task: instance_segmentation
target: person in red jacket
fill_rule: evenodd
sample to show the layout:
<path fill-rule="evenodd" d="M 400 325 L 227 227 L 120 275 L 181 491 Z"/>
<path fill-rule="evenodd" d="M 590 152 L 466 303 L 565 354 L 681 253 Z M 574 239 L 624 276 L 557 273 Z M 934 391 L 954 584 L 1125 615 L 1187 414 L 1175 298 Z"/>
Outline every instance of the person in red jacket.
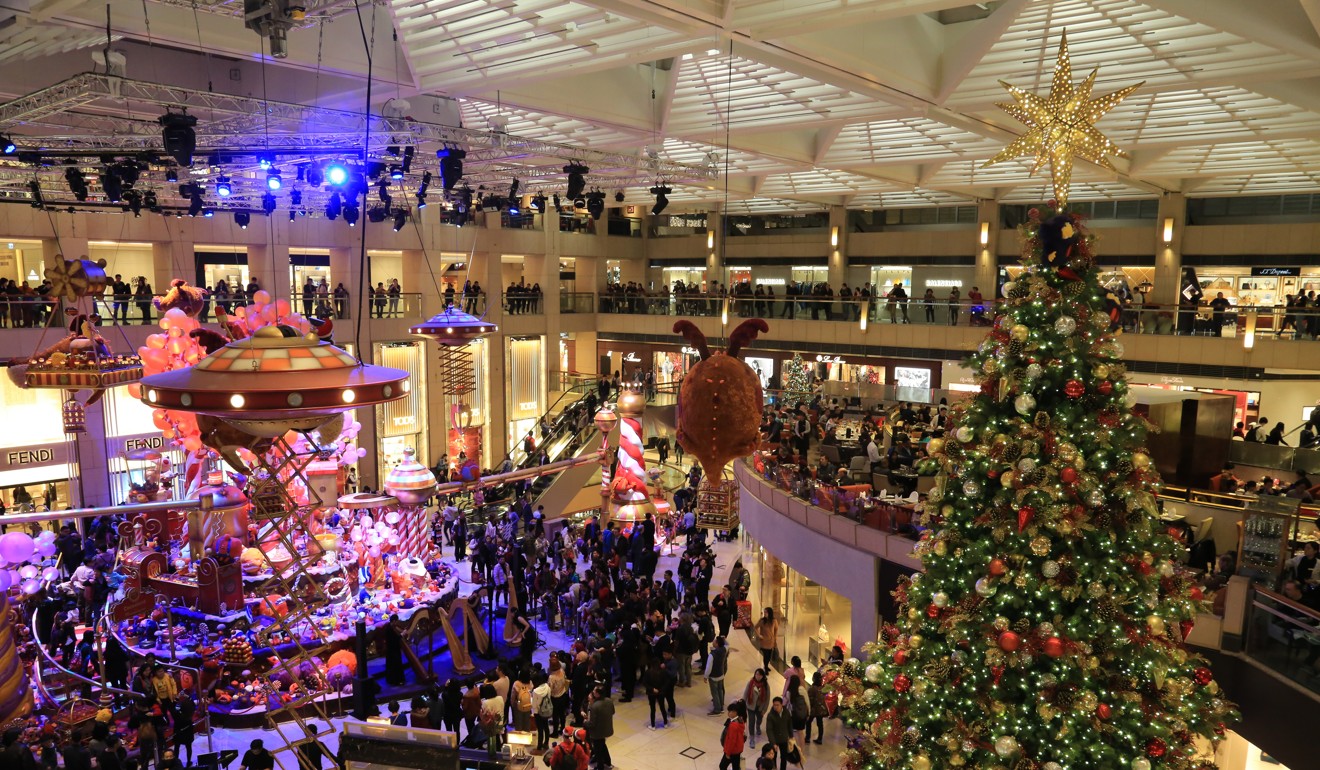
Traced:
<path fill-rule="evenodd" d="M 741 755 L 744 749 L 746 740 L 745 707 L 741 701 L 730 704 L 727 709 L 728 718 L 725 723 L 721 739 L 723 755 L 719 764 L 719 770 L 741 770 Z"/>
<path fill-rule="evenodd" d="M 577 733 L 582 733 L 585 740 L 585 730 L 566 727 L 563 734 L 563 739 L 544 755 L 544 762 L 550 770 L 588 770 L 589 757 L 582 742 L 578 740 Z"/>

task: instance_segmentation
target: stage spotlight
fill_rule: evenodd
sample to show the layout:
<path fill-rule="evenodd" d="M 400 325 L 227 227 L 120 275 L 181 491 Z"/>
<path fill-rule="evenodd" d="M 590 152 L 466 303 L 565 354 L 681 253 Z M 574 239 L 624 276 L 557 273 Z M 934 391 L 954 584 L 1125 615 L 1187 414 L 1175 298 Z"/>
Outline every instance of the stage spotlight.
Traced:
<path fill-rule="evenodd" d="M 553 205 L 556 211 L 559 211 L 561 208 L 561 201 L 558 193 L 553 193 L 552 199 Z"/>
<path fill-rule="evenodd" d="M 78 201 L 82 202 L 87 200 L 89 192 L 85 176 L 80 169 L 71 167 L 66 170 L 65 177 L 71 192 Z"/>
<path fill-rule="evenodd" d="M 346 223 L 351 227 L 355 226 L 359 218 L 359 210 L 357 205 L 351 204 L 344 207 L 343 213 L 343 217 Z"/>
<path fill-rule="evenodd" d="M 466 156 L 466 152 L 456 148 L 444 148 L 436 152 L 439 159 L 442 185 L 445 192 L 450 192 L 463 175 L 463 160 Z"/>
<path fill-rule="evenodd" d="M 165 174 L 165 181 L 169 183 L 178 183 L 178 174 L 177 167 L 172 166 L 167 168 Z"/>
<path fill-rule="evenodd" d="M 262 196 L 262 208 L 266 215 L 269 216 L 276 210 L 277 202 L 276 196 L 272 193 L 268 192 Z"/>
<path fill-rule="evenodd" d="M 314 188 L 318 188 L 323 185 L 325 176 L 319 163 L 313 163 L 306 168 L 305 177 L 308 184 Z"/>
<path fill-rule="evenodd" d="M 341 186 L 348 180 L 349 174 L 347 167 L 337 163 L 329 165 L 325 170 L 324 175 L 325 180 L 330 184 L 336 186 Z"/>
<path fill-rule="evenodd" d="M 531 210 L 539 213 L 543 211 L 545 200 L 543 195 L 536 195 L 531 198 L 528 205 Z"/>
<path fill-rule="evenodd" d="M 207 207 L 202 211 L 202 216 L 206 218 L 213 218 L 215 213 L 214 208 Z"/>
<path fill-rule="evenodd" d="M 160 210 L 156 193 L 150 190 L 145 193 L 143 200 L 143 205 L 149 210 L 154 212 Z"/>
<path fill-rule="evenodd" d="M 400 155 L 400 146 L 396 145 L 389 145 L 386 149 L 386 154 L 392 156 L 396 157 Z"/>
<path fill-rule="evenodd" d="M 404 172 L 400 165 L 391 165 L 389 176 L 392 181 L 400 181 L 404 179 Z"/>
<path fill-rule="evenodd" d="M 378 195 L 382 203 L 387 207 L 392 203 L 392 197 L 388 191 L 388 182 L 383 179 L 378 184 Z"/>
<path fill-rule="evenodd" d="M 591 170 L 586 166 L 573 162 L 563 167 L 563 172 L 568 175 L 567 180 L 568 184 L 567 193 L 567 197 L 571 199 L 576 199 L 582 195 L 586 187 L 585 175 Z"/>
<path fill-rule="evenodd" d="M 619 203 L 623 203 L 625 200 L 625 193 L 621 190 L 615 192 L 614 198 L 615 202 Z"/>
<path fill-rule="evenodd" d="M 519 198 L 520 181 L 515 177 L 511 182 L 507 198 L 511 201 Z"/>
<path fill-rule="evenodd" d="M 250 222 L 250 214 L 247 212 L 240 212 L 234 212 L 234 221 L 241 229 L 246 230 Z"/>
<path fill-rule="evenodd" d="M 123 184 L 113 167 L 107 167 L 102 169 L 100 177 L 100 182 L 103 190 L 109 202 L 120 202 L 123 192 Z"/>
<path fill-rule="evenodd" d="M 142 208 L 143 202 L 141 193 L 135 190 L 130 190 L 124 193 L 124 200 L 127 205 L 127 209 L 133 214 L 135 218 L 140 218 L 140 213 Z"/>
<path fill-rule="evenodd" d="M 507 211 L 510 216 L 520 216 L 520 210 L 518 204 L 517 199 L 509 199 L 507 206 Z"/>
<path fill-rule="evenodd" d="M 598 190 L 591 193 L 587 196 L 586 208 L 593 220 L 599 220 L 605 209 L 605 194 Z"/>
<path fill-rule="evenodd" d="M 191 167 L 193 160 L 193 154 L 196 148 L 196 139 L 195 126 L 198 118 L 184 113 L 172 113 L 168 112 L 157 119 L 162 126 L 162 138 L 164 149 L 180 166 Z"/>
<path fill-rule="evenodd" d="M 190 186 L 188 216 L 195 217 L 202 212 L 203 207 L 203 203 L 201 190 L 194 186 Z"/>
<path fill-rule="evenodd" d="M 267 153 L 263 153 L 258 156 L 259 167 L 263 170 L 268 170 L 272 168 L 274 164 L 273 160 L 273 156 Z"/>
<path fill-rule="evenodd" d="M 672 193 L 672 189 L 666 186 L 658 185 L 650 188 L 649 192 L 656 197 L 656 201 L 651 210 L 653 216 L 658 215 L 663 212 L 669 203 L 667 195 Z"/>
<path fill-rule="evenodd" d="M 367 218 L 370 223 L 383 223 L 387 217 L 388 213 L 387 209 L 381 206 L 375 206 L 367 209 Z"/>
<path fill-rule="evenodd" d="M 17 146 L 13 139 L 7 135 L 0 134 L 0 153 L 7 155 L 14 155 L 17 151 Z"/>
<path fill-rule="evenodd" d="M 288 213 L 289 221 L 292 222 L 296 220 L 297 212 L 291 208 Z"/>
<path fill-rule="evenodd" d="M 332 193 L 326 205 L 325 212 L 327 218 L 333 221 L 340 216 L 342 209 L 342 202 L 340 194 L 338 191 Z"/>
<path fill-rule="evenodd" d="M 283 183 L 282 176 L 277 169 L 272 169 L 268 172 L 267 181 L 267 188 L 272 191 L 277 191 L 281 189 Z"/>
<path fill-rule="evenodd" d="M 32 201 L 31 206 L 34 208 L 44 208 L 44 202 L 39 181 L 35 180 L 28 181 L 28 187 L 32 196 Z"/>
<path fill-rule="evenodd" d="M 415 153 L 415 146 L 408 146 L 403 149 L 402 164 L 402 170 L 405 174 L 411 172 L 411 168 Z"/>
<path fill-rule="evenodd" d="M 131 188 L 136 184 L 140 176 L 140 169 L 135 161 L 127 160 L 119 162 L 115 167 L 117 176 L 121 179 L 124 187 Z"/>
<path fill-rule="evenodd" d="M 375 161 L 371 161 L 366 164 L 366 173 L 370 180 L 374 182 L 387 171 L 385 164 Z"/>
<path fill-rule="evenodd" d="M 295 206 L 301 205 L 302 201 L 302 191 L 296 188 L 290 191 L 290 203 Z"/>
<path fill-rule="evenodd" d="M 221 176 L 217 178 L 216 187 L 216 194 L 223 198 L 228 197 L 232 194 L 232 186 L 229 178 L 225 176 Z"/>
<path fill-rule="evenodd" d="M 393 220 L 393 230 L 398 233 L 406 224 L 408 217 L 408 213 L 404 210 L 400 209 L 395 212 Z"/>

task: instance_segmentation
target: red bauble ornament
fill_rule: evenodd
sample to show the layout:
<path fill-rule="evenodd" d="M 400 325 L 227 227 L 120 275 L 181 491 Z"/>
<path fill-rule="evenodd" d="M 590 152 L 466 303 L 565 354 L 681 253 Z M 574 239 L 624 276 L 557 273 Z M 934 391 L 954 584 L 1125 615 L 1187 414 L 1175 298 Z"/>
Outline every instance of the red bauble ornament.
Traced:
<path fill-rule="evenodd" d="M 998 577 L 1003 576 L 1007 570 L 1007 565 L 1002 559 L 994 558 L 989 562 L 988 571 L 991 576 Z"/>
<path fill-rule="evenodd" d="M 1190 597 L 1195 601 L 1202 601 L 1204 597 L 1202 589 L 1198 586 L 1193 586 L 1190 591 Z"/>
<path fill-rule="evenodd" d="M 1006 652 L 1014 652 L 1021 646 L 1021 637 L 1016 632 L 1010 631 L 1003 631 L 998 638 L 998 645 L 1000 649 Z"/>
<path fill-rule="evenodd" d="M 940 613 L 940 608 L 933 604 L 929 604 L 926 612 L 928 616 L 933 619 L 939 617 Z"/>
<path fill-rule="evenodd" d="M 1078 478 L 1078 472 L 1075 468 L 1069 467 L 1065 467 L 1060 470 L 1060 480 L 1066 483 L 1071 484 L 1076 482 Z"/>
<path fill-rule="evenodd" d="M 1211 670 L 1205 667 L 1198 667 L 1194 673 L 1194 679 L 1198 685 L 1205 686 L 1207 685 L 1212 681 L 1213 677 Z"/>
<path fill-rule="evenodd" d="M 1018 526 L 1019 532 L 1024 531 L 1034 518 L 1036 514 L 1035 508 L 1029 506 L 1022 506 L 1018 511 Z"/>
<path fill-rule="evenodd" d="M 1195 625 L 1195 621 L 1189 619 L 1181 621 L 1180 622 L 1179 626 L 1183 641 L 1187 640 Z"/>
<path fill-rule="evenodd" d="M 1108 720 L 1112 714 L 1112 709 L 1108 704 L 1102 703 L 1097 706 L 1096 713 L 1097 717 L 1103 720 Z"/>
<path fill-rule="evenodd" d="M 898 665 L 904 665 L 908 659 L 908 651 L 905 649 L 900 649 L 895 651 L 893 658 L 894 663 Z"/>
<path fill-rule="evenodd" d="M 897 693 L 906 693 L 912 686 L 912 680 L 905 674 L 898 674 L 894 679 L 894 688 Z"/>
<path fill-rule="evenodd" d="M 1064 387 L 1064 391 L 1067 396 L 1071 398 L 1080 398 L 1085 392 L 1085 386 L 1079 380 L 1073 379 L 1069 379 Z"/>
<path fill-rule="evenodd" d="M 1106 380 L 1099 383 L 1096 388 L 1097 392 L 1103 395 L 1107 396 L 1111 394 L 1113 390 L 1113 383 Z"/>
<path fill-rule="evenodd" d="M 1150 738 L 1146 745 L 1146 752 L 1148 757 L 1155 758 L 1160 758 L 1166 753 L 1167 747 L 1164 741 L 1159 738 Z"/>
<path fill-rule="evenodd" d="M 1047 638 L 1042 645 L 1043 652 L 1048 656 L 1053 658 L 1057 658 L 1063 655 L 1065 650 L 1063 640 L 1057 636 Z"/>

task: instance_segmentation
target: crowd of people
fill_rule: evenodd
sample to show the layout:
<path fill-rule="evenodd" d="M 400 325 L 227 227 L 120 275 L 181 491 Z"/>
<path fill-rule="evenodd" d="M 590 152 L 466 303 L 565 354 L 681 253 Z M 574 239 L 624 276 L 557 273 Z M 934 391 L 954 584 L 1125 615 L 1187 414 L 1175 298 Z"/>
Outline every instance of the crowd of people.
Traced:
<path fill-rule="evenodd" d="M 858 321 L 864 311 L 874 321 L 887 320 L 891 323 L 910 323 L 909 306 L 912 301 L 903 285 L 897 281 L 887 289 L 867 283 L 854 289 L 845 282 L 836 290 L 829 282 L 787 281 L 782 295 L 777 294 L 772 284 L 744 280 L 731 285 L 710 280 L 703 288 L 699 283 L 677 280 L 654 291 L 636 281 L 608 283 L 600 298 L 600 313 L 663 314 L 710 316 L 720 314 L 727 299 L 731 312 L 741 317 Z M 974 326 L 987 324 L 988 312 L 979 287 L 972 287 L 965 300 L 956 286 L 944 297 L 937 297 L 931 288 L 915 301 L 923 308 L 925 322 L 957 325 L 965 310 Z"/>
<path fill-rule="evenodd" d="M 517 282 L 510 282 L 505 291 L 505 310 L 511 314 L 537 314 L 542 312 L 543 292 L 538 282 L 528 285 L 521 279 Z"/>

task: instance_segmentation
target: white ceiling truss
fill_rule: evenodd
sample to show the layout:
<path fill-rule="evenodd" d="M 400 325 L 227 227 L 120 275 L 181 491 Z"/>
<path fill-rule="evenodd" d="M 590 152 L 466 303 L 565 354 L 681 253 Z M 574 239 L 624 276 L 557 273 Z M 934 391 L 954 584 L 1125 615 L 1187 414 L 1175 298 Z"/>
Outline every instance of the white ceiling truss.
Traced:
<path fill-rule="evenodd" d="M 1046 92 L 1060 36 L 1065 27 L 1077 78 L 1099 66 L 1098 93 L 1145 80 L 1142 87 L 1103 119 L 1098 127 L 1130 154 L 1111 171 L 1078 163 L 1072 200 L 1151 198 L 1168 191 L 1194 195 L 1320 193 L 1320 0 L 994 0 L 566 0 L 310 0 L 306 26 L 289 31 L 289 59 L 265 62 L 266 69 L 315 75 L 317 87 L 286 100 L 361 116 L 367 67 L 363 36 L 373 39 L 376 111 L 386 97 L 430 105 L 433 96 L 455 99 L 462 124 L 474 134 L 517 137 L 501 148 L 474 144 L 473 178 L 498 185 L 510 174 L 548 189 L 560 183 L 563 147 L 595 151 L 590 184 L 624 192 L 628 203 L 649 203 L 648 188 L 661 178 L 672 184 L 671 210 L 718 208 L 728 199 L 729 211 L 817 210 L 832 205 L 866 208 L 963 204 L 982 199 L 1024 203 L 1049 197 L 1047 180 L 1023 161 L 982 168 L 1021 128 L 994 106 L 1007 98 L 999 81 Z M 14 99 L 58 81 L 36 81 L 33 61 L 65 76 L 88 68 L 85 50 L 105 47 L 105 4 L 91 0 L 25 0 L 17 11 L 0 11 L 0 93 Z M 158 48 L 198 50 L 251 67 L 262 42 L 244 27 L 237 0 L 152 0 L 114 17 L 111 34 L 137 58 L 149 59 Z M 17 124 L 0 108 L 0 131 L 96 146 L 97 137 L 150 142 L 155 114 L 125 113 L 128 101 L 70 108 L 80 123 L 50 115 Z M 252 116 L 226 114 L 198 130 L 210 138 L 250 132 Z M 331 128 L 316 133 L 283 125 L 270 133 L 272 142 L 340 141 Z M 434 163 L 433 147 L 450 135 L 417 118 L 408 127 L 432 146 L 417 156 Z M 153 69 L 149 78 L 180 86 Z M 247 81 L 232 93 L 253 96 Z"/>

